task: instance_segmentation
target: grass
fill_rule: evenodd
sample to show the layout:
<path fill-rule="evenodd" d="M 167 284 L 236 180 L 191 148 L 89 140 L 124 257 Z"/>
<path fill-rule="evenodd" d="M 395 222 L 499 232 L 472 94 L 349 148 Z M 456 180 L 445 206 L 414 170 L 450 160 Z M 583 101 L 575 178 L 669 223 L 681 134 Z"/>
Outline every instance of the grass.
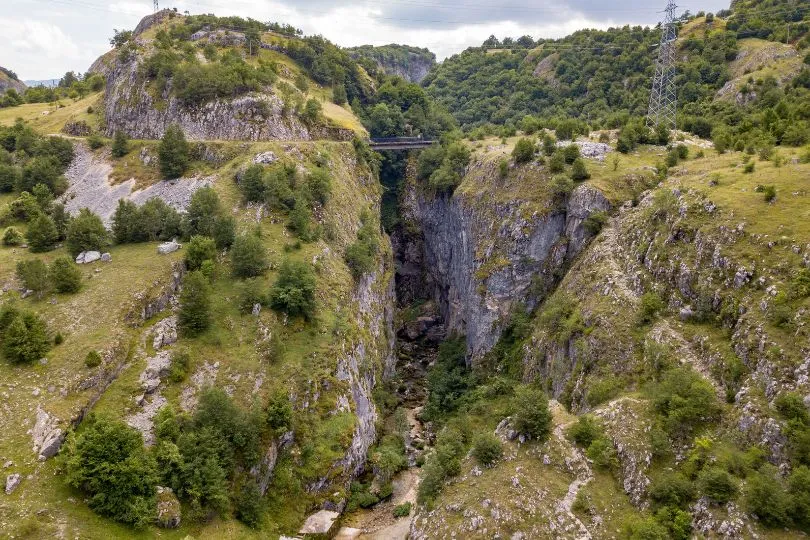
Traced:
<path fill-rule="evenodd" d="M 15 107 L 5 108 L 0 108 L 0 125 L 6 126 L 13 125 L 17 118 L 21 118 L 27 121 L 38 132 L 42 134 L 58 134 L 68 121 L 85 121 L 93 128 L 97 128 L 99 124 L 99 117 L 97 113 L 88 113 L 88 108 L 92 107 L 95 111 L 99 111 L 101 107 L 101 93 L 93 93 L 82 99 L 75 101 L 65 98 L 56 103 L 46 103 L 26 104 Z"/>

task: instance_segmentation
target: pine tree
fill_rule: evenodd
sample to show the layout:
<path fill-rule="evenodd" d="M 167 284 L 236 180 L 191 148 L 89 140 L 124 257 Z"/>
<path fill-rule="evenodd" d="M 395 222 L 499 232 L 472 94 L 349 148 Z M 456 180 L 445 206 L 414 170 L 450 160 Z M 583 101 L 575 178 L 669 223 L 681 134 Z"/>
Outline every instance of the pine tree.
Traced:
<path fill-rule="evenodd" d="M 161 172 L 165 178 L 172 179 L 181 177 L 187 169 L 189 161 L 189 147 L 182 129 L 178 125 L 174 124 L 168 127 L 160 143 L 158 153 Z"/>
<path fill-rule="evenodd" d="M 210 308 L 210 288 L 207 277 L 199 271 L 193 271 L 186 275 L 180 297 L 179 325 L 182 333 L 187 336 L 197 336 L 210 326 L 211 319 Z"/>
<path fill-rule="evenodd" d="M 50 348 L 50 342 L 45 324 L 39 317 L 30 313 L 15 316 L 3 333 L 2 347 L 5 358 L 14 363 L 30 363 L 43 357 Z"/>
<path fill-rule="evenodd" d="M 264 180 L 264 167 L 259 164 L 254 164 L 245 171 L 239 183 L 244 199 L 249 202 L 260 202 L 264 200 L 266 188 Z"/>
<path fill-rule="evenodd" d="M 52 250 L 58 240 L 59 235 L 53 220 L 45 214 L 41 213 L 31 221 L 26 235 L 31 252 L 42 252 Z"/>
<path fill-rule="evenodd" d="M 232 268 L 234 276 L 240 278 L 245 278 L 256 277 L 263 274 L 266 270 L 268 265 L 264 247 L 259 236 L 252 234 L 244 234 L 237 237 L 231 249 Z"/>
<path fill-rule="evenodd" d="M 48 278 L 48 269 L 45 263 L 39 259 L 33 259 L 19 261 L 16 266 L 16 274 L 18 278 L 23 284 L 25 288 L 36 292 L 39 297 L 49 288 L 50 282 Z"/>
<path fill-rule="evenodd" d="M 112 230 L 116 242 L 120 244 L 132 242 L 137 242 L 142 240 L 139 229 L 140 223 L 139 208 L 132 202 L 120 198 L 118 205 L 112 219 Z"/>
<path fill-rule="evenodd" d="M 108 235 L 101 219 L 87 208 L 83 208 L 77 217 L 72 220 L 68 226 L 66 238 L 66 243 L 68 250 L 74 257 L 82 252 L 90 250 L 98 251 L 107 244 L 108 239 Z"/>
<path fill-rule="evenodd" d="M 582 158 L 578 158 L 573 162 L 571 174 L 571 178 L 575 181 L 581 181 L 589 179 L 590 175 Z"/>
<path fill-rule="evenodd" d="M 62 293 L 74 293 L 78 292 L 81 286 L 81 272 L 74 262 L 66 257 L 59 257 L 51 263 L 49 270 L 50 280 L 57 292 Z"/>
<path fill-rule="evenodd" d="M 111 150 L 112 156 L 118 158 L 125 156 L 129 151 L 129 142 L 127 137 L 124 132 L 119 130 L 115 133 Z"/>

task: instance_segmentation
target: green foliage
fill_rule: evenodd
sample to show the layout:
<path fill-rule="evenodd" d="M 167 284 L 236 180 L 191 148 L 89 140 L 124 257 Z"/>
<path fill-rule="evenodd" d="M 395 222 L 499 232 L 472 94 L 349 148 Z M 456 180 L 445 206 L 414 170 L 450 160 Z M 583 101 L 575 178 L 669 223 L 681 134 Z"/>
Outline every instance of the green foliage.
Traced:
<path fill-rule="evenodd" d="M 48 155 L 34 157 L 22 168 L 22 175 L 17 185 L 17 190 L 32 192 L 34 187 L 38 184 L 42 184 L 48 187 L 53 194 L 60 195 L 67 189 L 67 181 L 61 174 L 65 166 L 62 166 L 58 158 L 54 156 Z"/>
<path fill-rule="evenodd" d="M 593 462 L 596 467 L 607 469 L 618 469 L 619 463 L 616 451 L 611 440 L 604 436 L 599 436 L 588 446 L 586 453 L 587 457 Z"/>
<path fill-rule="evenodd" d="M 603 211 L 596 211 L 588 215 L 583 222 L 583 226 L 589 235 L 595 236 L 599 234 L 606 223 L 607 223 L 608 217 L 607 213 Z"/>
<path fill-rule="evenodd" d="M 431 504 L 440 491 L 446 478 L 457 476 L 461 470 L 461 459 L 464 455 L 465 450 L 463 434 L 454 428 L 446 427 L 438 435 L 435 447 L 435 452 L 431 454 L 422 470 L 422 478 L 419 488 L 417 499 L 420 504 Z"/>
<path fill-rule="evenodd" d="M 580 159 L 581 154 L 578 144 L 569 144 L 561 149 L 566 164 L 571 165 L 575 163 L 577 159 Z"/>
<path fill-rule="evenodd" d="M 555 150 L 551 155 L 548 166 L 551 173 L 562 173 L 565 169 L 565 158 L 564 154 L 562 150 Z"/>
<path fill-rule="evenodd" d="M 322 106 L 319 101 L 313 98 L 307 100 L 301 113 L 301 117 L 303 121 L 311 125 L 317 123 L 322 117 Z"/>
<path fill-rule="evenodd" d="M 88 495 L 88 504 L 97 513 L 115 520 L 141 527 L 151 522 L 155 514 L 155 489 L 158 480 L 155 470 L 155 462 L 144 449 L 141 434 L 123 423 L 103 418 L 91 418 L 81 432 L 66 444 L 64 464 L 66 482 L 73 487 L 81 490 Z"/>
<path fill-rule="evenodd" d="M 290 215 L 290 221 L 288 226 L 303 242 L 312 242 L 317 240 L 320 235 L 319 227 L 312 225 L 312 213 L 307 203 L 301 198 L 295 201 L 295 205 Z"/>
<path fill-rule="evenodd" d="M 161 140 L 158 150 L 159 162 L 161 173 L 167 179 L 172 179 L 181 177 L 187 169 L 189 164 L 189 147 L 182 129 L 177 125 L 171 125 L 166 130 Z"/>
<path fill-rule="evenodd" d="M 662 417 L 664 427 L 670 435 L 681 436 L 689 434 L 694 428 L 703 423 L 715 420 L 720 411 L 716 398 L 715 392 L 711 384 L 690 368 L 675 368 L 664 373 L 661 382 L 656 387 L 653 394 L 653 404 L 656 410 Z"/>
<path fill-rule="evenodd" d="M 493 465 L 502 457 L 503 451 L 500 439 L 491 433 L 486 432 L 478 435 L 474 440 L 472 450 L 472 455 L 482 466 L 489 467 Z"/>
<path fill-rule="evenodd" d="M 0 343 L 4 357 L 12 363 L 30 363 L 43 357 L 50 349 L 51 345 L 47 333 L 46 323 L 34 313 L 19 311 L 12 307 L 7 307 L 0 311 Z"/>
<path fill-rule="evenodd" d="M 281 264 L 278 277 L 270 293 L 270 304 L 273 309 L 284 312 L 292 317 L 300 316 L 309 321 L 315 315 L 316 309 L 315 293 L 316 289 L 316 278 L 311 266 L 303 262 L 287 260 Z"/>
<path fill-rule="evenodd" d="M 168 378 L 172 383 L 178 383 L 185 380 L 189 372 L 191 360 L 189 353 L 185 350 L 174 350 L 171 356 L 171 361 Z"/>
<path fill-rule="evenodd" d="M 93 150 L 97 150 L 105 146 L 105 140 L 99 135 L 94 133 L 87 137 L 86 141 L 89 147 Z"/>
<path fill-rule="evenodd" d="M 603 434 L 603 429 L 591 415 L 583 415 L 578 418 L 576 423 L 572 424 L 567 431 L 567 436 L 573 440 L 577 444 L 587 449 L 592 442 Z"/>
<path fill-rule="evenodd" d="M 11 164 L 0 163 L 0 192 L 5 193 L 14 191 L 21 182 L 22 172 L 19 167 Z"/>
<path fill-rule="evenodd" d="M 74 257 L 85 251 L 93 250 L 100 251 L 108 242 L 108 233 L 101 220 L 98 216 L 86 208 L 82 208 L 77 216 L 71 220 L 67 227 L 66 242 L 66 246 L 68 250 Z"/>
<path fill-rule="evenodd" d="M 657 293 L 653 291 L 651 291 L 642 295 L 638 318 L 639 324 L 644 325 L 651 323 L 660 312 L 665 309 L 666 305 Z"/>
<path fill-rule="evenodd" d="M 292 425 L 292 409 L 289 398 L 282 393 L 277 393 L 270 397 L 266 410 L 266 418 L 268 427 L 276 434 L 279 435 L 289 430 Z"/>
<path fill-rule="evenodd" d="M 427 149 L 420 154 L 417 173 L 420 179 L 428 178 L 428 184 L 435 192 L 448 194 L 452 193 L 461 182 L 464 173 L 471 157 L 471 151 L 461 142 L 453 142 L 444 147 Z"/>
<path fill-rule="evenodd" d="M 423 411 L 424 418 L 431 420 L 440 420 L 455 411 L 474 384 L 473 378 L 466 363 L 466 340 L 462 337 L 453 337 L 440 344 L 435 364 L 428 374 L 428 400 Z"/>
<path fill-rule="evenodd" d="M 78 292 L 81 287 L 81 272 L 75 263 L 70 259 L 66 257 L 59 257 L 52 262 L 49 268 L 48 272 L 50 280 L 55 290 L 59 293 L 66 293 L 70 294 Z"/>
<path fill-rule="evenodd" d="M 513 422 L 514 429 L 519 432 L 541 442 L 547 439 L 551 431 L 552 415 L 548 407 L 548 399 L 545 393 L 535 387 L 527 385 L 521 385 L 515 390 Z"/>
<path fill-rule="evenodd" d="M 84 362 L 86 367 L 90 368 L 94 368 L 99 366 L 102 362 L 101 354 L 94 350 L 87 353 L 86 357 Z"/>
<path fill-rule="evenodd" d="M 503 179 L 507 178 L 509 171 L 509 161 L 504 158 L 499 161 L 498 165 L 499 173 L 499 178 Z"/>
<path fill-rule="evenodd" d="M 517 164 L 527 163 L 533 160 L 536 150 L 536 146 L 534 140 L 529 138 L 523 137 L 516 143 L 512 153 L 513 158 Z"/>
<path fill-rule="evenodd" d="M 201 269 L 204 261 L 209 260 L 215 260 L 217 252 L 215 243 L 213 239 L 208 237 L 195 235 L 190 240 L 186 246 L 185 255 L 185 263 L 188 270 L 193 271 Z"/>
<path fill-rule="evenodd" d="M 724 504 L 736 497 L 738 490 L 737 485 L 727 471 L 715 466 L 709 466 L 702 470 L 698 478 L 698 486 L 701 493 L 713 502 L 717 504 Z"/>
<path fill-rule="evenodd" d="M 789 514 L 792 504 L 791 498 L 777 477 L 773 468 L 768 466 L 750 476 L 747 480 L 745 494 L 745 505 L 747 510 L 756 515 L 761 522 L 770 527 L 784 527 L 790 520 Z M 808 491 L 805 486 L 804 491 Z"/>
<path fill-rule="evenodd" d="M 20 260 L 16 266 L 16 273 L 17 277 L 22 283 L 25 288 L 34 291 L 40 297 L 50 286 L 50 282 L 48 274 L 48 269 L 45 263 L 39 259 Z"/>
<path fill-rule="evenodd" d="M 260 276 L 267 270 L 268 264 L 267 258 L 263 244 L 259 235 L 249 233 L 238 236 L 232 245 L 230 253 L 233 273 L 236 278 L 247 278 Z"/>
<path fill-rule="evenodd" d="M 235 224 L 224 208 L 215 190 L 211 187 L 205 187 L 198 190 L 192 195 L 183 224 L 183 229 L 186 235 L 190 237 L 195 235 L 206 236 L 214 238 L 217 248 L 222 249 L 229 247 L 233 243 L 235 236 Z"/>
<path fill-rule="evenodd" d="M 47 215 L 40 213 L 33 218 L 29 225 L 26 235 L 29 247 L 32 252 L 41 252 L 48 251 L 54 248 L 58 240 L 59 235 L 53 220 Z"/>
<path fill-rule="evenodd" d="M 112 220 L 112 230 L 115 241 L 119 243 L 131 243 L 160 240 L 168 240 L 181 235 L 181 223 L 182 219 L 179 213 L 160 198 L 152 198 L 139 207 L 130 201 L 120 199 Z"/>
<path fill-rule="evenodd" d="M 312 201 L 324 206 L 328 201 L 331 195 L 332 190 L 331 179 L 331 175 L 328 170 L 322 167 L 317 167 L 310 171 L 307 178 L 307 195 Z"/>
<path fill-rule="evenodd" d="M 763 196 L 764 200 L 768 203 L 772 202 L 776 199 L 777 193 L 776 189 L 774 185 L 769 185 L 764 187 L 763 192 Z"/>
<path fill-rule="evenodd" d="M 693 482 L 688 479 L 680 473 L 666 473 L 654 478 L 650 486 L 649 493 L 650 497 L 655 504 L 661 506 L 686 507 L 694 496 L 694 489 Z"/>
<path fill-rule="evenodd" d="M 264 178 L 265 168 L 259 164 L 253 164 L 243 174 L 239 183 L 239 187 L 246 202 L 259 202 L 264 201 L 266 194 L 266 188 Z"/>
<path fill-rule="evenodd" d="M 238 519 L 250 527 L 256 529 L 259 525 L 261 520 L 263 507 L 262 506 L 262 496 L 254 479 L 248 479 L 242 486 L 238 493 L 235 502 L 235 512 Z"/>
<path fill-rule="evenodd" d="M 178 317 L 179 328 L 182 334 L 193 337 L 207 330 L 211 323 L 210 302 L 210 286 L 207 277 L 199 271 L 192 271 L 185 275 L 182 290 L 180 294 L 180 309 Z"/>
<path fill-rule="evenodd" d="M 624 528 L 622 532 L 622 537 L 631 540 L 670 540 L 671 538 L 666 527 L 658 522 L 654 517 L 648 517 L 643 519 L 637 518 L 629 522 Z"/>
<path fill-rule="evenodd" d="M 582 181 L 586 180 L 590 178 L 590 174 L 588 171 L 584 161 L 582 158 L 576 158 L 572 165 L 571 176 L 572 180 L 577 181 Z M 572 146 L 576 148 L 576 146 Z"/>
<path fill-rule="evenodd" d="M 355 280 L 359 280 L 364 275 L 372 271 L 376 266 L 380 237 L 378 227 L 369 213 L 365 212 L 361 215 L 361 226 L 358 231 L 357 240 L 346 248 L 345 259 L 346 263 L 349 267 Z"/>
<path fill-rule="evenodd" d="M 411 512 L 412 506 L 412 502 L 406 502 L 401 504 L 394 507 L 393 512 L 393 516 L 396 518 L 400 518 L 409 516 Z"/>
<path fill-rule="evenodd" d="M 129 151 L 129 141 L 126 135 L 123 131 L 119 130 L 115 132 L 111 148 L 111 153 L 113 157 L 118 158 L 124 157 Z"/>
<path fill-rule="evenodd" d="M 24 239 L 23 235 L 19 231 L 19 230 L 13 227 L 9 227 L 5 229 L 2 240 L 2 245 L 12 247 L 21 245 L 23 243 Z"/>

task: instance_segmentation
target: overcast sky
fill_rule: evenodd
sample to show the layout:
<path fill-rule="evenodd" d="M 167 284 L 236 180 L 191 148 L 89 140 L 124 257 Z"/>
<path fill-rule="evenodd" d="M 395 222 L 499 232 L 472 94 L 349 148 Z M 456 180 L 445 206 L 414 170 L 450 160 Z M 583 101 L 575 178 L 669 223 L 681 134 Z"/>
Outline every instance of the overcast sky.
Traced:
<path fill-rule="evenodd" d="M 161 0 L 161 7 L 176 7 L 182 12 L 248 16 L 259 20 L 289 23 L 304 30 L 305 34 L 321 34 L 340 45 L 351 46 L 365 44 L 380 45 L 394 42 L 427 47 L 441 59 L 482 42 L 490 35 L 518 37 L 522 35 L 549 38 L 562 37 L 580 28 L 600 28 L 628 24 L 656 24 L 666 0 L 542 0 L 528 1 L 506 0 L 345 0 L 341 2 L 325 0 L 179 0 L 171 2 Z M 0 0 L 0 65 L 13 70 L 23 79 L 46 79 L 58 77 L 70 70 L 84 72 L 95 59 L 106 51 L 114 28 L 132 30 L 143 16 L 152 12 L 152 0 Z M 728 7 L 729 0 L 682 0 L 680 9 L 716 11 Z"/>

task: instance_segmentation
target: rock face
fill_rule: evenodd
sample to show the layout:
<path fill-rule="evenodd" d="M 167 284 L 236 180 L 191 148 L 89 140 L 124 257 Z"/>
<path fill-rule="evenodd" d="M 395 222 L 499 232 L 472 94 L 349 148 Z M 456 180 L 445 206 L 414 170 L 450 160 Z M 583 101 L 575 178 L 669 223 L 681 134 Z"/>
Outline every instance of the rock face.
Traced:
<path fill-rule="evenodd" d="M 525 218 L 521 200 L 492 206 L 462 195 L 432 197 L 421 194 L 416 186 L 411 186 L 406 198 L 404 213 L 420 230 L 421 253 L 400 256 L 398 282 L 419 282 L 415 274 L 423 272 L 434 299 L 440 308 L 448 333 L 466 334 L 469 355 L 475 360 L 494 346 L 500 334 L 502 321 L 515 304 L 531 300 L 530 289 L 538 283 L 538 275 L 544 288 L 551 287 L 558 274 L 583 248 L 590 235 L 582 223 L 592 213 L 609 209 L 609 202 L 598 190 L 585 184 L 576 188 L 562 208 Z"/>
<path fill-rule="evenodd" d="M 299 531 L 299 534 L 306 535 L 327 535 L 332 528 L 335 522 L 340 515 L 338 512 L 325 510 L 321 510 L 309 516 Z"/>
<path fill-rule="evenodd" d="M 38 460 L 43 461 L 57 454 L 64 440 L 65 434 L 59 426 L 59 420 L 40 408 L 36 410 L 36 419 L 35 424 L 30 433 L 32 437 L 34 453 L 38 455 Z"/>
<path fill-rule="evenodd" d="M 27 87 L 23 82 L 11 76 L 11 73 L 4 68 L 0 67 L 0 95 L 5 94 L 7 90 L 12 89 L 21 94 Z"/>
<path fill-rule="evenodd" d="M 350 54 L 357 59 L 365 58 L 374 62 L 384 73 L 401 77 L 410 82 L 417 83 L 422 81 L 436 64 L 436 57 L 430 50 L 400 45 L 387 45 L 379 47 L 363 46 L 349 49 Z"/>

